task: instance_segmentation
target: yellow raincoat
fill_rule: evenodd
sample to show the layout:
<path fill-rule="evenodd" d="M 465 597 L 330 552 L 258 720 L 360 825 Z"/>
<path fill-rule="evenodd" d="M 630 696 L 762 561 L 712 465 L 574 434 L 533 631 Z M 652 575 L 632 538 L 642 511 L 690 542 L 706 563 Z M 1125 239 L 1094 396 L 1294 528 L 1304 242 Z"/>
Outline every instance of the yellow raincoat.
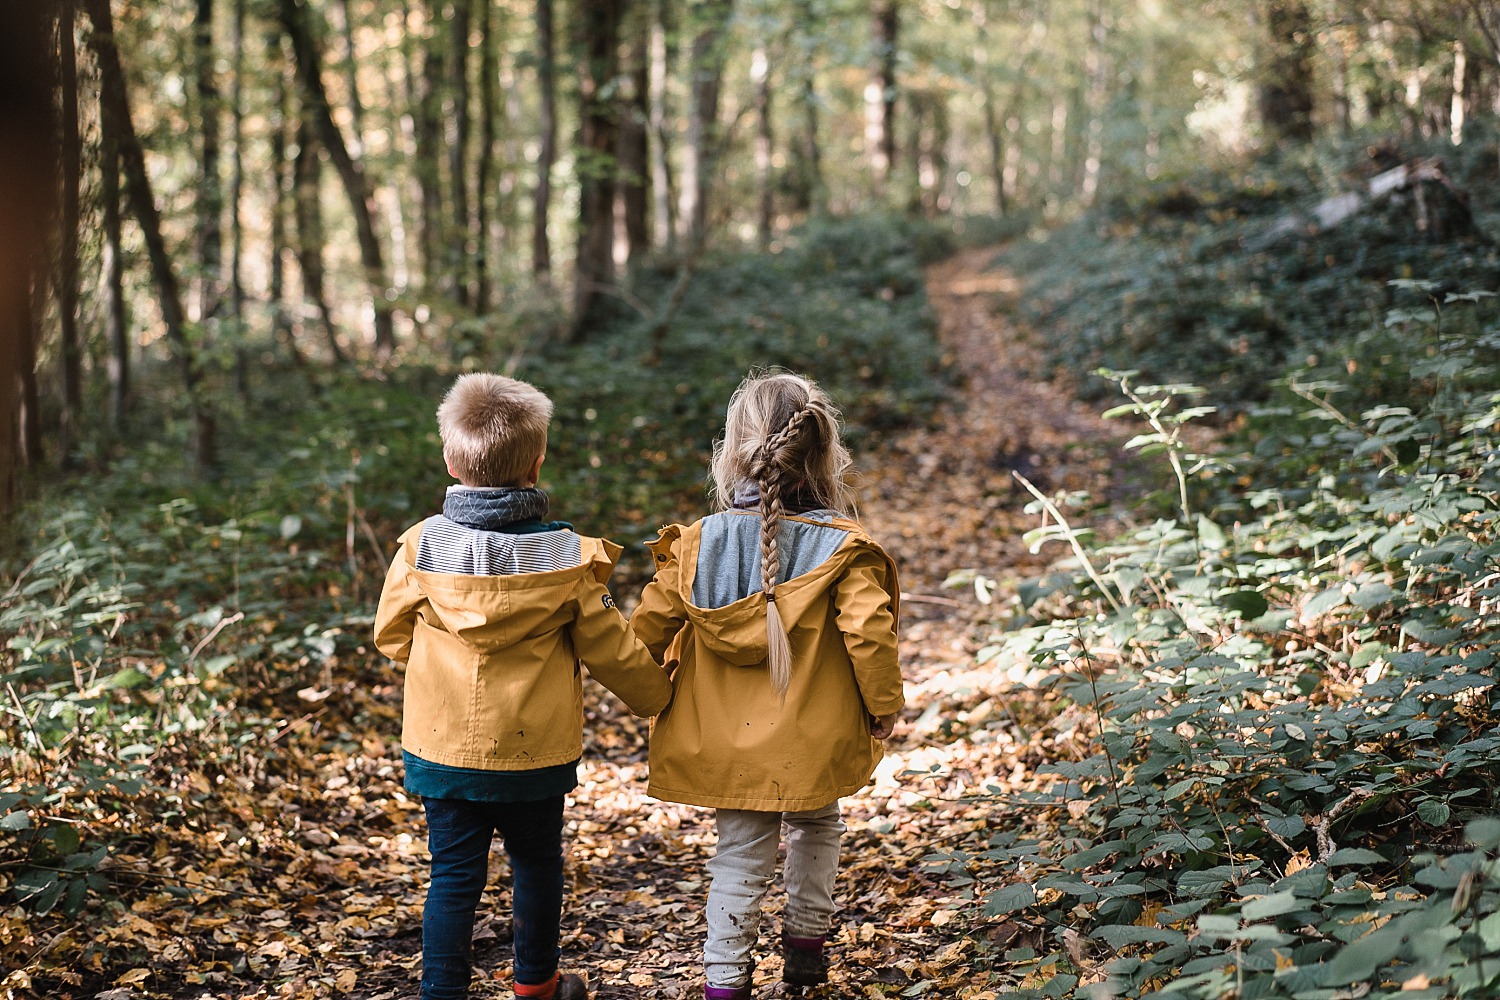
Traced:
<path fill-rule="evenodd" d="M 649 794 L 665 800 L 717 808 L 775 811 L 820 809 L 867 783 L 881 755 L 881 743 L 870 736 L 871 717 L 897 713 L 905 705 L 897 651 L 898 583 L 894 563 L 855 521 L 836 519 L 825 523 L 849 535 L 822 564 L 776 586 L 777 607 L 788 630 L 793 659 L 786 703 L 779 704 L 767 670 L 766 598 L 758 591 L 721 608 L 705 609 L 692 604 L 702 522 L 666 527 L 652 546 L 657 571 L 630 622 L 657 659 L 676 660 L 673 702 L 655 722 L 651 736 Z M 759 517 L 752 512 L 735 512 L 729 516 Z"/>
<path fill-rule="evenodd" d="M 375 620 L 375 644 L 387 657 L 407 664 L 402 736 L 403 749 L 427 761 L 458 767 L 503 771 L 531 770 L 572 761 L 581 756 L 583 714 L 580 663 L 639 716 L 653 716 L 665 707 L 672 693 L 667 676 L 633 635 L 605 588 L 621 549 L 607 540 L 580 535 L 580 565 L 556 571 L 487 576 L 434 573 L 415 568 L 421 523 L 407 530 L 388 573 Z"/>

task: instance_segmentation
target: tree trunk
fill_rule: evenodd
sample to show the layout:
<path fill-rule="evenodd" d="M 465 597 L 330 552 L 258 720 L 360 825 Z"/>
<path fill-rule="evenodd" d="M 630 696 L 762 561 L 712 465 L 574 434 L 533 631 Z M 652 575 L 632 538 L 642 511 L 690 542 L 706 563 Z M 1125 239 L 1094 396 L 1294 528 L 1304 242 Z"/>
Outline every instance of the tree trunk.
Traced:
<path fill-rule="evenodd" d="M 674 53 L 669 43 L 671 5 L 669 0 L 655 0 L 649 42 L 649 70 L 648 74 L 651 180 L 651 191 L 653 202 L 653 229 L 655 245 L 670 250 L 674 247 L 675 233 L 669 139 L 670 122 L 666 89 L 670 73 L 669 69 Z"/>
<path fill-rule="evenodd" d="M 691 90 L 687 139 L 682 159 L 682 174 L 678 210 L 679 240 L 690 245 L 701 245 L 706 228 L 713 162 L 716 157 L 719 130 L 717 119 L 720 90 L 725 59 L 723 33 L 732 12 L 732 0 L 700 0 L 695 6 L 694 18 L 696 29 L 690 55 Z"/>
<path fill-rule="evenodd" d="M 651 232 L 648 220 L 650 202 L 648 152 L 648 134 L 650 110 L 648 49 L 650 32 L 649 10 L 638 5 L 629 22 L 622 79 L 626 86 L 620 117 L 618 151 L 618 173 L 627 262 L 633 264 L 651 248 Z"/>
<path fill-rule="evenodd" d="M 167 336 L 182 376 L 185 400 L 193 428 L 192 455 L 200 471 L 216 466 L 216 441 L 214 415 L 202 397 L 201 374 L 195 352 L 188 339 L 179 284 L 161 234 L 160 220 L 143 153 L 131 120 L 126 81 L 115 43 L 110 0 L 83 0 L 94 28 L 90 37 L 99 67 L 101 116 L 112 118 L 110 127 L 119 140 L 119 152 L 129 194 L 129 204 L 141 228 Z"/>
<path fill-rule="evenodd" d="M 44 271 L 38 266 L 29 277 L 29 293 L 25 298 L 21 320 L 17 327 L 18 347 L 15 375 L 17 381 L 19 465 L 23 468 L 31 469 L 40 466 L 43 460 L 40 415 L 40 405 L 36 371 L 37 345 L 40 340 L 40 313 L 36 301 L 38 279 Z"/>
<path fill-rule="evenodd" d="M 314 308 L 324 332 L 331 356 L 339 364 L 346 360 L 338 341 L 336 328 L 325 290 L 323 252 L 325 242 L 321 204 L 321 164 L 317 140 L 309 123 L 305 119 L 299 123 L 296 140 L 297 149 L 293 171 L 294 198 L 298 236 L 298 253 L 304 300 Z"/>
<path fill-rule="evenodd" d="M 359 62 L 351 0 L 339 0 L 340 26 L 344 49 L 344 60 L 345 80 L 354 135 L 350 145 L 356 156 L 362 156 L 364 148 L 363 143 L 365 111 L 358 86 L 358 68 Z"/>
<path fill-rule="evenodd" d="M 1267 136 L 1273 141 L 1283 140 L 1304 141 L 1312 139 L 1313 131 L 1316 37 L 1305 0 L 1269 0 L 1264 8 L 1268 47 L 1262 69 L 1258 98 L 1260 117 Z"/>
<path fill-rule="evenodd" d="M 816 60 L 819 42 L 815 34 L 816 14 L 812 0 L 797 0 L 797 30 L 792 34 L 796 47 L 789 66 L 798 76 L 797 95 L 802 117 L 799 154 L 794 169 L 794 195 L 796 208 L 812 215 L 822 214 L 827 210 L 826 186 L 822 173 L 821 141 L 819 135 L 819 98 L 816 85 Z"/>
<path fill-rule="evenodd" d="M 231 252 L 229 285 L 231 326 L 235 349 L 237 386 L 243 395 L 247 390 L 248 366 L 246 341 L 248 332 L 244 317 L 245 291 L 243 278 L 244 228 L 242 215 L 244 179 L 244 87 L 245 68 L 244 49 L 245 0 L 233 0 L 232 45 L 234 73 L 231 100 L 233 154 L 229 201 L 231 232 Z"/>
<path fill-rule="evenodd" d="M 872 41 L 871 75 L 865 90 L 865 148 L 877 195 L 883 194 L 895 161 L 895 132 L 896 72 L 899 38 L 899 0 L 873 0 L 871 9 Z"/>
<path fill-rule="evenodd" d="M 539 147 L 536 182 L 533 194 L 533 223 L 532 268 L 534 275 L 545 280 L 551 273 L 551 255 L 548 231 L 551 193 L 551 176 L 557 153 L 555 40 L 553 0 L 536 0 L 537 68 L 540 101 L 539 114 Z"/>
<path fill-rule="evenodd" d="M 375 325 L 374 347 L 377 357 L 385 359 L 393 352 L 395 344 L 393 313 L 388 295 L 389 287 L 366 180 L 360 164 L 351 154 L 342 134 L 335 123 L 322 81 L 319 55 L 306 18 L 306 11 L 297 0 L 277 0 L 283 27 L 292 43 L 298 74 L 307 104 L 306 111 L 311 117 L 321 144 L 327 152 L 342 183 L 354 217 L 361 258 L 373 305 Z"/>
<path fill-rule="evenodd" d="M 754 151 L 757 197 L 756 226 L 757 242 L 762 251 L 770 246 L 774 224 L 774 182 L 772 170 L 773 145 L 772 100 L 770 81 L 769 58 L 765 45 L 760 45 L 752 53 L 751 75 L 757 124 Z"/>
<path fill-rule="evenodd" d="M 449 147 L 449 188 L 452 200 L 450 228 L 448 268 L 454 299 L 460 307 L 467 309 L 470 305 L 468 240 L 471 232 L 469 189 L 470 178 L 468 165 L 471 127 L 468 92 L 469 57 L 471 45 L 471 0 L 454 0 L 447 87 L 451 110 L 450 119 L 454 140 Z"/>
<path fill-rule="evenodd" d="M 1103 160 L 1104 117 L 1108 98 L 1108 67 L 1106 47 L 1108 24 L 1102 0 L 1094 0 L 1090 7 L 1088 20 L 1089 36 L 1085 66 L 1087 85 L 1086 109 L 1088 117 L 1084 132 L 1084 171 L 1079 193 L 1083 206 L 1092 206 L 1097 196 Z"/>
<path fill-rule="evenodd" d="M 101 262 L 104 284 L 104 311 L 106 339 L 109 345 L 108 377 L 110 389 L 110 413 L 117 430 L 125 419 L 131 403 L 131 355 L 123 283 L 122 227 L 120 209 L 120 173 L 119 140 L 113 115 L 100 113 L 100 180 L 99 197 L 102 237 Z"/>
<path fill-rule="evenodd" d="M 24 342 L 29 336 L 31 283 L 48 245 L 56 200 L 59 166 L 53 87 L 57 67 L 51 33 L 55 26 L 53 7 L 38 3 L 11 4 L 0 41 L 0 120 L 5 122 L 3 154 L 0 158 L 0 509 L 7 509 L 14 499 L 20 393 L 23 387 Z"/>
<path fill-rule="evenodd" d="M 57 289 L 63 392 L 61 423 L 63 461 L 68 462 L 82 410 L 82 344 L 78 327 L 79 275 L 78 259 L 81 169 L 81 143 L 78 108 L 78 86 L 74 8 L 70 0 L 58 4 L 58 75 L 60 86 L 60 130 L 62 181 L 58 238 L 58 258 Z"/>
<path fill-rule="evenodd" d="M 220 168 L 220 96 L 217 79 L 213 38 L 214 0 L 196 0 L 194 31 L 197 93 L 201 140 L 197 200 L 197 315 L 207 335 L 216 332 L 223 296 L 222 258 L 223 254 L 222 219 L 224 200 Z"/>
<path fill-rule="evenodd" d="M 415 172 L 420 193 L 421 241 L 424 293 L 430 295 L 440 287 L 442 282 L 441 268 L 446 259 L 440 162 L 442 141 L 441 104 L 442 78 L 442 58 L 438 32 L 430 28 L 423 49 L 419 96 L 414 108 Z M 438 0 L 429 0 L 424 15 L 425 23 L 431 27 L 436 17 Z"/>
<path fill-rule="evenodd" d="M 611 88 L 619 70 L 619 38 L 624 0 L 584 0 L 579 9 L 579 126 L 577 154 L 580 195 L 573 312 L 570 340 L 578 343 L 595 320 L 602 291 L 613 279 L 613 210 L 617 169 L 615 158 L 618 128 L 618 101 Z"/>
<path fill-rule="evenodd" d="M 490 229 L 490 207 L 493 197 L 497 135 L 496 120 L 499 112 L 497 98 L 497 81 L 498 69 L 496 53 L 497 39 L 494 27 L 494 13 L 489 2 L 482 0 L 480 12 L 481 49 L 480 82 L 481 127 L 477 180 L 474 254 L 475 289 L 473 305 L 476 314 L 485 315 L 490 311 L 490 292 L 489 257 L 492 244 Z"/>
<path fill-rule="evenodd" d="M 275 112 L 271 119 L 270 154 L 272 177 L 269 276 L 268 294 L 273 326 L 273 340 L 285 343 L 290 359 L 299 367 L 304 363 L 295 335 L 286 302 L 285 283 L 285 254 L 289 251 L 286 222 L 287 180 L 287 132 L 291 119 L 291 94 L 293 86 L 281 36 L 273 31 L 266 37 L 267 65 L 280 67 L 277 80 Z"/>

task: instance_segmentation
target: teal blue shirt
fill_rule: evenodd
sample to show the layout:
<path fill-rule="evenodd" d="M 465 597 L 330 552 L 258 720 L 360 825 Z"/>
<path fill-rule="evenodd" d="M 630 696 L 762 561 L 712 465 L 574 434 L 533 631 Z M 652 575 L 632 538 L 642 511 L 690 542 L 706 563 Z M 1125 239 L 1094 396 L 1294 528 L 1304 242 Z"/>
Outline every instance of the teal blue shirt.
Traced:
<path fill-rule="evenodd" d="M 565 795 L 577 787 L 577 760 L 563 764 L 523 771 L 499 771 L 456 767 L 427 761 L 403 750 L 405 770 L 404 786 L 407 791 L 424 798 L 445 799 L 484 802 L 510 802 L 533 801 Z"/>

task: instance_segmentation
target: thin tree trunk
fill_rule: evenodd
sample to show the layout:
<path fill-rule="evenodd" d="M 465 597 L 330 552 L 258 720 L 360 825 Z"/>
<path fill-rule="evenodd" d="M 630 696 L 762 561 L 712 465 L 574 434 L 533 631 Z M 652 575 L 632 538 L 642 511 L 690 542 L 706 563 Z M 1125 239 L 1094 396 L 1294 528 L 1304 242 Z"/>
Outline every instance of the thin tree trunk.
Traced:
<path fill-rule="evenodd" d="M 234 340 L 236 383 L 242 396 L 248 389 L 247 329 L 244 314 L 246 296 L 243 279 L 244 227 L 242 214 L 244 179 L 244 87 L 245 66 L 244 51 L 245 0 L 233 0 L 232 45 L 234 72 L 231 101 L 233 154 L 229 203 L 231 228 L 230 295 L 230 311 L 232 335 Z"/>
<path fill-rule="evenodd" d="M 655 246 L 673 250 L 676 230 L 674 224 L 670 154 L 667 84 L 673 51 L 669 43 L 670 0 L 655 0 L 649 42 L 649 71 L 648 75 L 651 178 L 651 190 L 653 202 L 653 229 Z"/>
<path fill-rule="evenodd" d="M 817 88 L 816 58 L 819 44 L 815 34 L 816 14 L 812 0 L 797 0 L 798 31 L 793 35 L 797 48 L 793 59 L 798 77 L 798 101 L 802 115 L 802 129 L 800 139 L 800 162 L 797 166 L 797 207 L 813 216 L 827 211 L 827 192 L 822 170 L 822 154 L 819 133 L 819 99 Z"/>
<path fill-rule="evenodd" d="M 573 317 L 569 340 L 579 342 L 596 317 L 601 291 L 613 280 L 613 211 L 617 169 L 615 158 L 618 128 L 618 101 L 611 88 L 619 70 L 619 39 L 624 0 L 585 0 L 579 11 L 579 127 L 578 150 L 580 188 Z"/>
<path fill-rule="evenodd" d="M 751 75 L 757 124 L 754 151 L 757 197 L 756 228 L 758 244 L 762 250 L 769 246 L 772 235 L 774 216 L 772 164 L 773 147 L 772 102 L 770 82 L 769 56 L 764 45 L 759 45 L 752 54 Z"/>
<path fill-rule="evenodd" d="M 539 115 L 539 148 L 536 183 L 533 193 L 533 223 L 532 268 L 534 275 L 544 280 L 551 274 L 551 255 L 548 231 L 551 193 L 551 176 L 557 153 L 555 38 L 553 0 L 536 0 L 537 69 L 540 100 Z"/>
<path fill-rule="evenodd" d="M 108 379 L 110 388 L 110 413 L 117 429 L 124 421 L 131 404 L 131 355 L 123 283 L 122 227 L 120 209 L 120 173 L 119 140 L 113 115 L 100 113 L 100 182 L 99 197 L 102 236 L 101 259 L 105 297 L 104 310 L 106 339 L 109 345 Z"/>
<path fill-rule="evenodd" d="M 310 124 L 304 119 L 299 123 L 297 135 L 297 151 L 294 162 L 293 181 L 298 238 L 299 262 L 304 300 L 313 306 L 323 329 L 330 353 L 336 362 L 344 363 L 345 356 L 338 342 L 336 328 L 326 293 L 323 254 L 325 242 L 321 204 L 321 164 L 317 140 Z"/>
<path fill-rule="evenodd" d="M 101 115 L 113 118 L 110 126 L 119 140 L 119 152 L 129 194 L 129 203 L 142 231 L 167 336 L 182 375 L 185 401 L 193 428 L 192 456 L 200 470 L 216 466 L 214 415 L 202 397 L 201 376 L 196 356 L 188 339 L 179 284 L 161 234 L 160 221 L 143 152 L 131 120 L 125 77 L 116 47 L 110 0 L 83 0 L 94 28 L 90 38 L 100 70 Z"/>
<path fill-rule="evenodd" d="M 1094 0 L 1090 7 L 1088 20 L 1089 36 L 1085 66 L 1087 82 L 1087 122 L 1084 129 L 1084 171 L 1079 193 L 1083 206 L 1093 206 L 1098 191 L 1103 160 L 1104 115 L 1108 98 L 1108 67 L 1106 47 L 1108 24 L 1103 0 Z"/>
<path fill-rule="evenodd" d="M 873 0 L 871 8 L 872 40 L 871 76 L 865 90 L 865 148 L 877 195 L 884 192 L 895 162 L 895 134 L 896 70 L 898 52 L 899 16 L 899 0 Z"/>
<path fill-rule="evenodd" d="M 993 183 L 996 215 L 1003 217 L 1009 213 L 1004 175 L 1005 154 L 1000 121 L 996 106 L 996 98 L 989 55 L 988 16 L 987 4 L 982 0 L 976 0 L 973 6 L 973 22 L 977 33 L 973 59 L 979 80 L 988 171 Z"/>
<path fill-rule="evenodd" d="M 651 232 L 648 221 L 650 202 L 648 153 L 649 103 L 649 9 L 637 6 L 629 23 L 622 79 L 627 85 L 620 116 L 618 152 L 620 193 L 627 262 L 633 264 L 651 248 Z"/>
<path fill-rule="evenodd" d="M 335 123 L 322 81 L 319 55 L 306 18 L 306 10 L 295 0 L 277 0 L 282 23 L 292 43 L 298 74 L 312 121 L 342 183 L 354 218 L 361 259 L 374 309 L 375 331 L 374 344 L 377 357 L 385 359 L 393 352 L 395 344 L 393 312 L 388 295 L 389 287 L 366 179 L 360 164 L 351 154 L 342 134 Z"/>
<path fill-rule="evenodd" d="M 703 242 L 699 235 L 706 230 L 709 189 L 711 185 L 710 163 L 718 135 L 718 103 L 725 57 L 723 35 L 732 11 L 732 0 L 702 0 L 695 7 L 696 30 L 690 54 L 691 91 L 687 140 L 683 154 L 678 213 L 679 240 L 690 245 Z"/>
<path fill-rule="evenodd" d="M 267 37 L 268 65 L 282 67 L 278 75 L 275 111 L 271 125 L 270 152 L 272 179 L 270 234 L 269 285 L 268 290 L 273 327 L 273 340 L 284 343 L 294 365 L 301 367 L 305 361 L 298 346 L 286 302 L 285 283 L 285 255 L 288 250 L 286 217 L 287 185 L 287 132 L 291 119 L 290 105 L 292 85 L 280 35 L 273 33 Z"/>
<path fill-rule="evenodd" d="M 471 232 L 468 164 L 471 126 L 468 93 L 469 56 L 471 45 L 471 0 L 454 0 L 450 48 L 448 90 L 451 106 L 450 121 L 455 139 L 448 149 L 451 204 L 449 273 L 455 301 L 466 310 L 470 304 L 467 243 Z"/>
<path fill-rule="evenodd" d="M 365 112 L 358 85 L 358 68 L 359 62 L 351 0 L 339 0 L 340 26 L 344 49 L 344 67 L 353 135 L 350 145 L 355 156 L 362 156 L 364 149 L 363 141 Z"/>
<path fill-rule="evenodd" d="M 31 276 L 29 291 L 25 299 L 22 321 L 18 326 L 18 363 L 15 369 L 19 402 L 18 417 L 19 464 L 23 468 L 31 469 L 40 466 L 43 460 L 39 395 L 36 373 L 37 345 L 40 339 L 39 320 L 41 311 L 37 307 L 37 279 L 42 273 L 42 267 L 35 267 Z"/>
<path fill-rule="evenodd" d="M 1314 65 L 1316 42 L 1310 14 L 1304 0 L 1269 0 L 1265 10 L 1265 21 L 1269 36 L 1266 41 L 1268 49 L 1261 75 L 1259 109 L 1263 127 L 1270 138 L 1304 141 L 1312 138 L 1315 76 Z"/>
<path fill-rule="evenodd" d="M 220 96 L 215 65 L 216 59 L 213 38 L 214 0 L 197 0 L 194 28 L 195 53 L 201 141 L 197 201 L 197 262 L 199 271 L 197 285 L 197 315 L 207 334 L 215 332 L 222 307 L 223 293 L 222 259 L 223 255 L 222 219 L 224 199 L 220 169 Z"/>
<path fill-rule="evenodd" d="M 474 251 L 475 290 L 473 306 L 477 314 L 484 315 L 490 311 L 490 254 L 492 243 L 490 229 L 490 206 L 492 202 L 495 169 L 498 67 L 496 53 L 497 40 L 494 24 L 495 15 L 488 0 L 482 0 L 480 11 L 481 49 L 480 72 L 480 109 L 481 125 L 477 182 Z"/>
<path fill-rule="evenodd" d="M 430 295 L 442 285 L 440 269 L 446 259 L 440 162 L 442 139 L 441 111 L 442 59 L 438 32 L 432 28 L 436 17 L 437 0 L 429 0 L 424 13 L 429 32 L 423 47 L 419 97 L 414 106 L 416 156 L 415 171 L 420 192 L 421 240 L 424 292 Z"/>
<path fill-rule="evenodd" d="M 59 223 L 57 288 L 63 391 L 62 427 L 62 453 L 64 462 L 68 461 L 82 408 L 82 346 L 78 325 L 79 279 L 78 244 L 80 211 L 81 147 L 78 107 L 78 84 L 74 8 L 70 0 L 63 0 L 58 7 L 58 74 L 60 86 L 60 131 L 62 182 Z"/>

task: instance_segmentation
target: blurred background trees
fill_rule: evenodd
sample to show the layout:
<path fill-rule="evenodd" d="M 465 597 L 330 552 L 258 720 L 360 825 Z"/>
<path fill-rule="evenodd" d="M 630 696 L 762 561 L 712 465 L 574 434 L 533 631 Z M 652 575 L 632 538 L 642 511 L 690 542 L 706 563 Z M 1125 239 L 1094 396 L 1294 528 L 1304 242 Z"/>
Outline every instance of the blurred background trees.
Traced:
<path fill-rule="evenodd" d="M 473 338 L 551 336 L 584 346 L 600 321 L 619 311 L 665 327 L 699 257 L 720 245 L 756 244 L 774 251 L 786 230 L 812 215 L 870 210 L 1045 222 L 1198 167 L 1331 135 L 1420 137 L 1489 143 L 1500 96 L 1500 6 L 1488 0 L 1130 0 L 275 0 L 174 0 L 131 6 L 104 0 L 54 0 L 38 7 L 50 31 L 56 189 L 44 200 L 54 231 L 25 277 L 25 305 L 11 311 L 17 365 L 4 397 L 5 469 L 16 463 L 72 460 L 82 425 L 127 429 L 182 418 L 196 464 L 215 464 L 216 396 L 242 390 L 255 370 L 279 365 L 382 364 L 422 349 L 457 359 Z M 171 366 L 169 413 L 134 414 L 133 379 Z M 642 300 L 635 280 L 644 268 L 681 276 L 663 302 Z"/>

